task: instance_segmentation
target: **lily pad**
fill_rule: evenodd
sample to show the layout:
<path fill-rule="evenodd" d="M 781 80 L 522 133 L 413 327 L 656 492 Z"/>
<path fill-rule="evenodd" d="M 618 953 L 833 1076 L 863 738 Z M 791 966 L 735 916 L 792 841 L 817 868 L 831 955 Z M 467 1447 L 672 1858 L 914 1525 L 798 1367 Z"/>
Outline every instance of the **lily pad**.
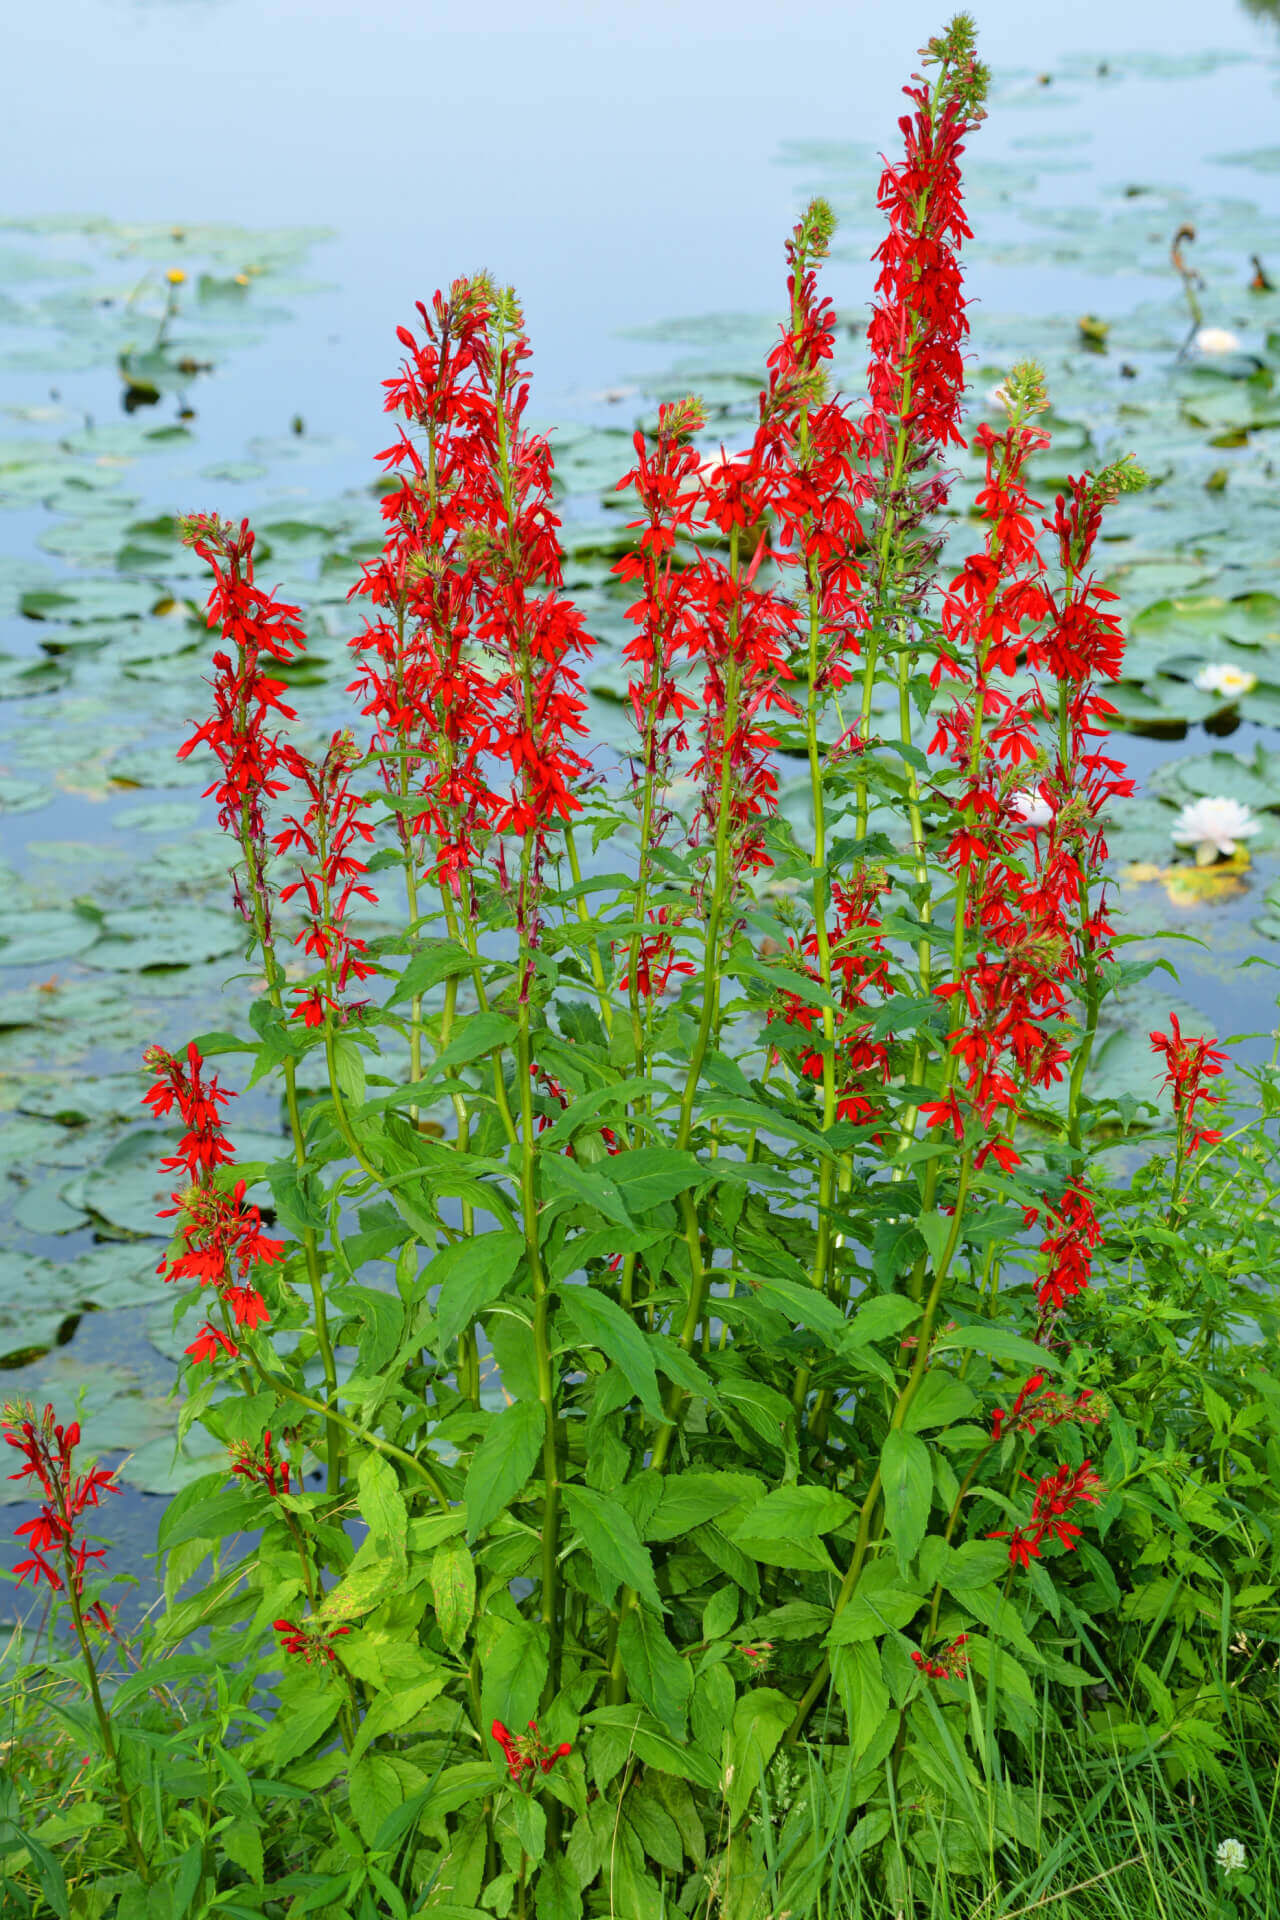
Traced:
<path fill-rule="evenodd" d="M 1280 809 L 1280 754 L 1268 752 L 1259 742 L 1251 758 L 1221 751 L 1168 762 L 1154 770 L 1147 783 L 1153 791 L 1179 804 L 1207 796 L 1232 798 L 1253 809 Z"/>
<path fill-rule="evenodd" d="M 245 928 L 231 913 L 183 906 L 171 908 L 130 908 L 104 915 L 104 935 L 87 958 L 92 967 L 118 972 L 139 972 L 153 969 L 181 967 L 243 951 L 246 939 Z"/>
<path fill-rule="evenodd" d="M 99 938 L 102 930 L 97 916 L 86 916 L 71 910 L 50 909 L 25 912 L 13 917 L 8 924 L 9 930 L 0 936 L 0 966 L 35 966 L 84 954 Z"/>

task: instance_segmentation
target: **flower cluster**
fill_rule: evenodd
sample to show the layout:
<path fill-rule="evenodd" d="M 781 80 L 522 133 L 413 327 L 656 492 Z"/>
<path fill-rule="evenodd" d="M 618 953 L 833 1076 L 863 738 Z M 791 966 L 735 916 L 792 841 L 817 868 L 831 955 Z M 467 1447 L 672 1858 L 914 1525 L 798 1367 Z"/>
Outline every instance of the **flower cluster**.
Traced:
<path fill-rule="evenodd" d="M 1196 1126 L 1197 1106 L 1218 1104 L 1220 1096 L 1210 1093 L 1203 1082 L 1220 1074 L 1228 1056 L 1223 1050 L 1212 1045 L 1206 1037 L 1183 1036 L 1176 1014 L 1170 1012 L 1170 1034 L 1154 1031 L 1149 1035 L 1153 1049 L 1164 1056 L 1166 1071 L 1162 1086 L 1171 1088 L 1180 1144 L 1185 1140 L 1185 1151 L 1188 1156 L 1195 1153 L 1201 1144 L 1214 1144 L 1222 1139 L 1221 1131 Z M 1184 1140 L 1190 1127 L 1190 1139 Z"/>
<path fill-rule="evenodd" d="M 447 295 L 437 290 L 430 309 L 419 303 L 422 339 L 403 326 L 397 333 L 407 355 L 398 374 L 385 382 L 385 408 L 400 420 L 398 439 L 377 457 L 397 482 L 383 495 L 381 510 L 387 529 L 381 553 L 365 564 L 352 594 L 366 598 L 378 613 L 350 643 L 361 667 L 349 690 L 365 700 L 361 712 L 376 723 L 371 749 L 389 791 L 413 806 L 396 814 L 402 845 L 416 849 L 427 835 L 429 871 L 458 896 L 496 807 L 483 766 L 491 725 L 492 688 L 475 657 L 475 598 L 479 563 L 472 530 L 484 522 L 493 488 L 489 472 L 493 414 L 489 335 L 495 290 L 484 276 L 454 281 Z"/>
<path fill-rule="evenodd" d="M 492 1736 L 501 1749 L 512 1781 L 518 1784 L 526 1772 L 538 1771 L 544 1774 L 550 1773 L 558 1761 L 568 1756 L 572 1750 L 570 1743 L 564 1741 L 552 1750 L 539 1738 L 536 1721 L 530 1720 L 526 1734 L 515 1734 L 508 1730 L 501 1720 L 495 1719 L 492 1726 Z"/>
<path fill-rule="evenodd" d="M 357 756 L 351 732 L 336 732 L 319 768 L 303 760 L 298 771 L 310 801 L 301 819 L 288 815 L 273 842 L 276 853 L 301 852 L 316 865 L 302 868 L 300 878 L 280 891 L 283 902 L 304 891 L 308 910 L 295 942 L 322 965 L 321 979 L 292 989 L 299 1002 L 291 1015 L 309 1027 L 322 1026 L 331 1015 L 344 1019 L 350 1010 L 339 998 L 352 978 L 360 982 L 378 970 L 366 957 L 366 943 L 348 931 L 347 914 L 353 894 L 376 906 L 378 896 L 359 878 L 367 869 L 351 848 L 373 840 L 373 827 L 359 817 L 366 802 L 350 791 L 350 775 Z"/>
<path fill-rule="evenodd" d="M 1063 1463 L 1055 1472 L 1039 1479 L 1029 1520 L 1011 1532 L 994 1532 L 987 1537 L 1009 1540 L 1008 1556 L 1011 1565 L 1025 1567 L 1040 1556 L 1040 1548 L 1047 1534 L 1068 1551 L 1074 1551 L 1082 1530 L 1068 1518 L 1083 1503 L 1096 1503 L 1104 1487 L 1087 1458 L 1077 1469 Z"/>
<path fill-rule="evenodd" d="M 247 1442 L 235 1442 L 230 1446 L 231 1471 L 234 1476 L 241 1477 L 251 1485 L 262 1486 L 272 1497 L 290 1492 L 290 1465 L 274 1452 L 271 1431 L 264 1434 L 260 1453 L 251 1448 Z"/>
<path fill-rule="evenodd" d="M 828 935 L 828 954 L 833 987 L 838 1003 L 835 1034 L 837 1118 L 858 1125 L 869 1124 L 880 1115 L 879 1095 L 891 1074 L 887 1043 L 874 1037 L 866 1014 L 893 993 L 888 956 L 876 908 L 887 887 L 887 877 L 878 870 L 863 867 L 852 874 L 847 884 L 835 883 L 831 892 L 835 919 Z M 768 1016 L 770 1024 L 778 1021 L 821 1037 L 822 1010 L 796 993 L 784 992 Z M 807 976 L 821 986 L 818 932 L 812 928 L 802 943 Z M 824 1062 L 820 1048 L 800 1053 L 801 1073 L 815 1081 L 823 1080 Z"/>
<path fill-rule="evenodd" d="M 338 1659 L 331 1644 L 338 1638 L 350 1633 L 351 1629 L 344 1625 L 326 1629 L 314 1623 L 295 1624 L 285 1619 L 273 1621 L 273 1628 L 281 1637 L 281 1651 L 291 1656 L 301 1655 L 307 1665 L 333 1663 Z"/>
<path fill-rule="evenodd" d="M 777 562 L 801 573 L 800 596 L 811 638 L 811 681 L 813 698 L 848 683 L 866 619 L 861 553 L 864 537 L 857 506 L 868 492 L 868 478 L 853 467 L 859 436 L 845 402 L 828 394 L 824 365 L 833 358 L 836 315 L 829 297 L 818 298 L 816 263 L 827 256 L 835 222 L 827 202 L 813 200 L 786 245 L 791 313 L 767 362 L 777 397 L 792 404 L 772 406 L 766 417 L 778 464 L 773 501 Z"/>
<path fill-rule="evenodd" d="M 167 1169 L 186 1169 L 192 1183 L 171 1195 L 175 1205 L 158 1213 L 159 1219 L 177 1218 L 181 1251 L 161 1262 L 156 1270 L 165 1281 L 188 1280 L 216 1290 L 228 1324 L 221 1329 L 206 1323 L 186 1353 L 197 1363 L 225 1355 L 235 1358 L 239 1350 L 229 1330 L 230 1321 L 251 1331 L 270 1320 L 265 1301 L 250 1277 L 254 1267 L 276 1265 L 283 1258 L 284 1242 L 263 1234 L 259 1208 L 245 1203 L 246 1183 L 241 1179 L 228 1189 L 214 1185 L 213 1169 L 233 1163 L 233 1155 L 221 1127 L 218 1106 L 230 1097 L 213 1076 L 205 1083 L 202 1058 L 193 1042 L 183 1063 L 156 1044 L 147 1049 L 142 1060 L 157 1082 L 143 1097 L 158 1119 L 167 1115 L 176 1107 L 188 1131 L 176 1155 L 161 1163 Z"/>
<path fill-rule="evenodd" d="M 968 1640 L 968 1634 L 962 1633 L 938 1655 L 932 1656 L 913 1650 L 911 1654 L 912 1662 L 929 1678 L 963 1679 L 968 1671 L 968 1655 L 962 1651 Z"/>
<path fill-rule="evenodd" d="M 208 625 L 218 627 L 231 650 L 213 653 L 215 711 L 178 750 L 179 759 L 188 757 L 199 744 L 211 748 L 222 766 L 222 779 L 205 791 L 218 799 L 220 825 L 240 842 L 244 852 L 249 893 L 247 899 L 236 876 L 236 902 L 246 920 L 258 920 L 261 939 L 270 938 L 270 891 L 266 877 L 266 842 L 263 801 L 283 793 L 302 765 L 296 751 L 267 728 L 270 714 L 292 721 L 296 712 L 281 701 L 286 685 L 263 671 L 262 660 L 288 662 L 305 646 L 299 609 L 281 602 L 255 584 L 253 553 L 255 537 L 246 519 L 237 528 L 213 514 L 187 516 L 181 523 L 182 540 L 210 565 L 215 582 L 208 602 Z"/>
<path fill-rule="evenodd" d="M 992 1439 L 997 1442 L 1007 1435 L 1022 1433 L 1033 1438 L 1037 1431 L 1077 1423 L 1098 1424 L 1102 1417 L 1101 1412 L 1089 1404 L 1095 1397 L 1092 1389 L 1086 1388 L 1070 1399 L 1056 1388 L 1045 1386 L 1045 1374 L 1037 1372 L 1028 1379 L 1016 1397 L 1011 1412 L 996 1408 L 992 1417 Z"/>
<path fill-rule="evenodd" d="M 947 498 L 951 477 L 937 467 L 937 456 L 964 442 L 960 427 L 964 388 L 963 347 L 968 331 L 960 261 L 961 247 L 970 234 L 963 206 L 959 163 L 967 134 L 983 121 L 987 73 L 974 56 L 972 24 L 962 14 L 923 50 L 923 65 L 939 68 L 932 81 L 918 74 L 904 91 L 912 110 L 898 120 L 904 139 L 904 158 L 884 166 L 877 199 L 890 230 L 874 257 L 879 267 L 874 310 L 868 329 L 868 406 L 860 425 L 860 456 L 871 481 L 874 505 L 867 543 L 881 558 L 879 589 L 890 591 L 898 617 L 914 615 L 923 602 L 942 540 L 929 524 Z M 891 554 L 896 575 L 891 583 L 884 568 Z"/>
<path fill-rule="evenodd" d="M 45 1497 L 36 1516 L 18 1526 L 14 1536 L 25 1541 L 31 1557 L 17 1564 L 14 1575 L 19 1582 L 29 1577 L 36 1586 L 42 1578 L 54 1593 L 70 1589 L 79 1607 L 88 1562 L 105 1558 L 105 1548 L 90 1548 L 85 1540 L 76 1538 L 77 1523 L 86 1508 L 97 1508 L 101 1492 L 121 1492 L 112 1471 L 96 1467 L 81 1475 L 74 1470 L 74 1453 L 81 1441 L 80 1423 L 56 1424 L 52 1405 L 46 1405 L 38 1417 L 31 1403 L 6 1404 L 0 1412 L 4 1439 L 23 1456 L 24 1464 L 10 1479 L 35 1481 Z M 109 1633 L 113 1630 L 110 1615 L 100 1602 L 84 1609 L 84 1616 Z M 59 1554 L 62 1568 L 53 1564 L 48 1555 Z"/>

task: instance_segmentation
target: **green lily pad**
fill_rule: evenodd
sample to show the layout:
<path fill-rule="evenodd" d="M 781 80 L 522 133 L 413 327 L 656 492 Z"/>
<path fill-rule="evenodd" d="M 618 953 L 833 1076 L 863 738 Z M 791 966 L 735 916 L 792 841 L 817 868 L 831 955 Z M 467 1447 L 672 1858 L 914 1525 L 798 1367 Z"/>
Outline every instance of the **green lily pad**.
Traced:
<path fill-rule="evenodd" d="M 181 967 L 243 951 L 247 935 L 242 922 L 231 913 L 184 906 L 169 908 L 130 908 L 104 915 L 104 936 L 87 958 L 92 967 L 118 972 Z"/>
<path fill-rule="evenodd" d="M 139 804 L 125 808 L 115 813 L 114 822 L 135 832 L 150 833 L 182 830 L 198 826 L 207 814 L 202 806 L 190 802 L 172 801 Z"/>
<path fill-rule="evenodd" d="M 0 775 L 0 813 L 23 813 L 35 810 L 47 804 L 52 798 L 52 790 L 39 782 L 28 781 L 5 775 Z"/>
<path fill-rule="evenodd" d="M 184 1177 L 179 1173 L 159 1170 L 159 1162 L 174 1152 L 174 1136 L 145 1128 L 136 1128 L 115 1144 L 100 1165 L 84 1174 L 80 1188 L 85 1206 L 103 1222 L 134 1235 L 168 1239 L 173 1225 L 156 1220 L 158 1210 L 172 1205 L 171 1194 Z"/>
<path fill-rule="evenodd" d="M 1232 798 L 1254 809 L 1280 809 L 1280 755 L 1268 752 L 1260 742 L 1250 758 L 1222 751 L 1175 760 L 1154 769 L 1147 784 L 1155 792 L 1179 804 L 1207 796 Z"/>
<path fill-rule="evenodd" d="M 13 1222 L 24 1231 L 39 1236 L 54 1236 L 77 1230 L 88 1223 L 84 1209 L 65 1197 L 63 1176 L 50 1176 L 25 1188 L 12 1209 Z"/>
<path fill-rule="evenodd" d="M 165 1436 L 156 1438 L 136 1448 L 118 1470 L 124 1484 L 151 1495 L 171 1495 L 210 1472 L 212 1467 L 226 1458 L 226 1448 L 201 1429 L 193 1428 L 179 1444 L 175 1437 Z"/>
<path fill-rule="evenodd" d="M 86 916 L 70 910 L 50 909 L 41 911 L 27 911 L 11 918 L 6 932 L 0 936 L 0 966 L 35 966 L 84 954 L 98 939 L 102 929 L 96 917 Z"/>

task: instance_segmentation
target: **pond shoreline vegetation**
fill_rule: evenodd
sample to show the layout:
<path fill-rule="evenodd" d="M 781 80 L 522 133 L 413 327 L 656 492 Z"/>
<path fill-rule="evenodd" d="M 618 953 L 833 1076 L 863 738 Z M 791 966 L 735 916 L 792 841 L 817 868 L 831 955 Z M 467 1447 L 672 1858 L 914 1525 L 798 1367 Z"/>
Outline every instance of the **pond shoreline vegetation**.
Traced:
<path fill-rule="evenodd" d="M 421 303 L 385 392 L 381 548 L 353 565 L 352 723 L 308 755 L 292 730 L 308 688 L 303 614 L 260 582 L 251 525 L 194 512 L 180 536 L 211 574 L 212 711 L 175 750 L 208 765 L 253 996 L 247 1026 L 144 1052 L 151 1119 L 178 1127 L 156 1289 L 200 1317 L 185 1348 L 180 1432 L 205 1431 L 224 1457 L 175 1495 L 159 1526 L 163 1605 L 135 1632 L 113 1618 L 108 1547 L 82 1532 L 116 1475 L 80 1458 L 94 1433 L 26 1401 L 4 1403 L 4 1434 L 41 1504 L 15 1572 L 70 1630 L 15 1638 L 0 1830 L 5 1913 L 97 1920 L 438 1914 L 442 1920 L 833 1920 L 1022 1914 L 1264 1916 L 1275 1910 L 1280 1382 L 1270 1295 L 1280 1085 L 1167 1013 L 1107 874 L 1109 820 L 1135 784 L 1107 747 L 1127 638 L 1097 555 L 1111 511 L 1146 480 L 1128 455 L 1035 497 L 1029 463 L 1053 444 L 1044 372 L 1013 364 L 967 441 L 964 153 L 987 112 L 972 23 L 962 14 L 924 50 L 876 197 L 882 220 L 865 399 L 848 403 L 829 380 L 838 317 L 819 287 L 836 222 L 815 197 L 786 242 L 786 302 L 745 444 L 708 452 L 704 401 L 672 397 L 630 443 L 611 573 L 628 591 L 624 766 L 592 754 L 586 684 L 596 640 L 565 582 L 551 442 L 527 424 L 530 348 L 516 294 L 480 273 Z M 1145 982 L 1153 1097 L 1096 1090 L 1090 1071 L 1118 996 Z M 1202 868 L 1236 858 L 1260 827 L 1242 800 L 1193 789 L 1171 833 Z M 275 1160 L 241 1154 L 223 1058 L 277 1093 L 286 1131 Z M 976 550 L 947 563 L 948 459 L 969 446 L 981 460 Z M 1226 660 L 1202 670 L 1198 692 L 1237 700 L 1257 679 Z M 160 345 L 186 276 L 170 270 Z M 783 761 L 806 775 L 784 806 Z"/>

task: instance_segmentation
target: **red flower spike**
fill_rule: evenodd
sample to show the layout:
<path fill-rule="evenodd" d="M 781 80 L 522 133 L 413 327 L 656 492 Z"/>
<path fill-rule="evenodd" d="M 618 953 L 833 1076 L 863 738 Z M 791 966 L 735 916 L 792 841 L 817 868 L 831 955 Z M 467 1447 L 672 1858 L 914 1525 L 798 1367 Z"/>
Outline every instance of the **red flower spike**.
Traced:
<path fill-rule="evenodd" d="M 1028 1567 L 1032 1559 L 1038 1558 L 1045 1535 L 1053 1536 L 1066 1551 L 1073 1551 L 1082 1531 L 1068 1518 L 1080 1504 L 1095 1504 L 1105 1488 L 1088 1459 L 1077 1469 L 1064 1464 L 1052 1474 L 1043 1477 L 1038 1483 L 1029 1520 L 1009 1533 L 991 1533 L 988 1538 L 1009 1540 L 1009 1563 L 1015 1567 Z"/>
<path fill-rule="evenodd" d="M 34 1517 L 15 1528 L 15 1539 L 24 1540 L 30 1557 L 16 1564 L 15 1577 L 20 1583 L 29 1577 L 34 1587 L 42 1581 L 56 1594 L 70 1587 L 78 1602 L 82 1596 L 87 1563 L 105 1559 L 105 1548 L 91 1548 L 77 1537 L 77 1523 L 86 1508 L 98 1507 L 101 1492 L 120 1492 L 114 1473 L 98 1467 L 77 1475 L 73 1457 L 82 1437 L 79 1422 L 57 1425 L 51 1403 L 37 1416 L 30 1403 L 6 1404 L 0 1412 L 4 1440 L 22 1455 L 24 1463 L 9 1479 L 35 1479 L 45 1497 Z M 109 1633 L 114 1631 L 109 1613 L 97 1602 L 84 1609 L 84 1616 Z"/>
<path fill-rule="evenodd" d="M 1183 1036 L 1176 1014 L 1169 1015 L 1171 1033 L 1152 1032 L 1150 1036 L 1153 1049 L 1164 1056 L 1166 1071 L 1161 1086 L 1172 1089 L 1174 1114 L 1181 1135 L 1191 1128 L 1185 1151 L 1192 1156 L 1201 1144 L 1213 1144 L 1222 1138 L 1220 1131 L 1195 1127 L 1197 1106 L 1219 1104 L 1220 1096 L 1211 1094 L 1203 1083 L 1220 1074 L 1229 1057 L 1225 1051 L 1212 1045 L 1205 1037 Z"/>
<path fill-rule="evenodd" d="M 258 588 L 254 579 L 254 535 L 246 519 L 238 528 L 214 515 L 192 515 L 179 523 L 183 541 L 210 565 L 215 580 L 208 604 L 208 625 L 218 627 L 232 652 L 218 651 L 213 654 L 215 711 L 178 750 L 178 758 L 187 758 L 199 744 L 209 747 L 221 764 L 222 778 L 205 791 L 218 799 L 220 825 L 243 846 L 247 843 L 249 900 L 242 893 L 238 876 L 235 882 L 235 900 L 247 922 L 261 919 L 261 933 L 269 940 L 271 927 L 271 891 L 267 881 L 264 801 L 284 792 L 301 764 L 295 750 L 267 728 L 268 716 L 295 719 L 295 711 L 281 700 L 286 685 L 262 672 L 261 660 L 292 661 L 304 647 L 300 611 Z"/>
<path fill-rule="evenodd" d="M 180 1250 L 156 1269 L 165 1281 L 186 1280 L 214 1288 L 237 1327 L 254 1331 L 271 1320 L 264 1298 L 248 1280 L 253 1268 L 281 1262 L 285 1243 L 262 1233 L 260 1209 L 245 1203 L 245 1182 L 238 1180 L 230 1190 L 213 1184 L 214 1170 L 233 1164 L 233 1150 L 223 1131 L 218 1109 L 233 1096 L 212 1077 L 205 1082 L 202 1057 L 192 1042 L 183 1063 L 159 1046 L 148 1047 L 143 1060 L 157 1081 L 143 1098 L 158 1119 L 177 1109 L 188 1130 L 176 1155 L 161 1162 L 162 1169 L 187 1171 L 193 1183 L 171 1195 L 175 1205 L 157 1217 L 177 1217 Z M 195 1364 L 238 1355 L 239 1349 L 228 1333 L 207 1324 L 186 1351 Z"/>

